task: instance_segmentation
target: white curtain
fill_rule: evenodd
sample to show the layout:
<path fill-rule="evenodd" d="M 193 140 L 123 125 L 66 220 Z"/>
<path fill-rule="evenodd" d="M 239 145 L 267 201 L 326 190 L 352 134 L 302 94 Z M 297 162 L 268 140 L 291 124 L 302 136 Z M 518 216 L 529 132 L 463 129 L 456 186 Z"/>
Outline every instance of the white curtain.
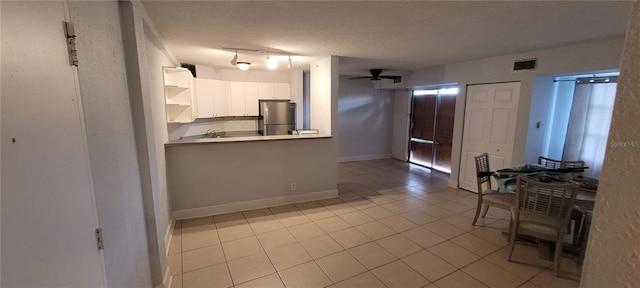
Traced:
<path fill-rule="evenodd" d="M 567 161 L 576 160 L 583 160 L 589 168 L 582 174 L 585 176 L 599 178 L 605 153 L 615 97 L 616 89 L 617 84 L 614 81 L 602 83 L 591 83 L 587 80 L 578 82 L 574 94 L 573 102 L 570 114 L 563 154 L 562 159 Z"/>

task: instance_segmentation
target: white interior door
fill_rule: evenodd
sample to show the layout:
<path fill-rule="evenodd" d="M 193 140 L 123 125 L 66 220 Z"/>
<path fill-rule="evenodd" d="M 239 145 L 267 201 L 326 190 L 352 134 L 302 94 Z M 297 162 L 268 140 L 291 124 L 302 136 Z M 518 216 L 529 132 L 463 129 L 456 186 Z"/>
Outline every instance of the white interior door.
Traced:
<path fill-rule="evenodd" d="M 2 35 L 1 60 L 2 65 L 1 76 L 1 140 L 1 225 L 2 229 L 0 247 L 2 256 L 0 286 L 5 287 L 106 287 L 102 257 L 97 247 L 95 231 L 98 226 L 80 99 L 76 82 L 76 69 L 69 65 L 63 22 L 68 19 L 66 1 L 43 1 L 39 2 L 19 1 L 12 2 L 1 1 L 1 31 Z"/>
<path fill-rule="evenodd" d="M 485 152 L 489 153 L 490 168 L 494 171 L 498 169 L 511 166 L 515 135 L 516 117 L 520 87 L 520 82 L 476 85 L 467 86 L 463 139 L 459 177 L 459 186 L 464 189 L 477 192 L 477 181 L 474 157 Z"/>

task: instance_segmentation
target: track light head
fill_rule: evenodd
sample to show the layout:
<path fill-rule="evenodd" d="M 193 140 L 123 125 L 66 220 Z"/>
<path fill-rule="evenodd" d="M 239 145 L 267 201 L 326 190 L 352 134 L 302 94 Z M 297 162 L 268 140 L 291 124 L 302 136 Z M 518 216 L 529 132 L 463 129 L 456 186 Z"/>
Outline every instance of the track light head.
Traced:
<path fill-rule="evenodd" d="M 275 58 L 267 56 L 267 66 L 269 69 L 273 69 L 277 68 L 278 64 L 278 62 L 277 58 Z"/>
<path fill-rule="evenodd" d="M 236 49 L 235 54 L 231 61 L 230 60 L 231 65 L 234 65 L 234 67 L 237 63 L 238 56 L 237 51 Z"/>

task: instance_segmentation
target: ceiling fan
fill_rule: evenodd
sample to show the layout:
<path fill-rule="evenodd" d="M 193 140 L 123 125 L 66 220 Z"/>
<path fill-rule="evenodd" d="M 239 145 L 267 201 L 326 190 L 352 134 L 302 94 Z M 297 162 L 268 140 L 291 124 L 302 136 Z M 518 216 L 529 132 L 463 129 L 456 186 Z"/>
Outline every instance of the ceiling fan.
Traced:
<path fill-rule="evenodd" d="M 365 76 L 348 78 L 351 80 L 358 79 L 369 79 L 373 81 L 375 80 L 388 79 L 392 79 L 394 84 L 395 83 L 401 83 L 402 79 L 402 76 L 392 75 L 379 75 L 381 74 L 383 70 L 381 69 L 369 69 L 371 76 Z"/>

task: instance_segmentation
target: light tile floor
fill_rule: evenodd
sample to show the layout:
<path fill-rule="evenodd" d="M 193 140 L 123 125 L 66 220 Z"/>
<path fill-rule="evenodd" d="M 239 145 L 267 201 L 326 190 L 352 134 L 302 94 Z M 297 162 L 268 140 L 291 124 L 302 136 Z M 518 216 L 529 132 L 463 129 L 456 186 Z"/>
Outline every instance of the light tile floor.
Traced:
<path fill-rule="evenodd" d="M 470 287 L 579 287 L 579 281 L 555 277 L 550 269 L 552 262 L 540 259 L 537 248 L 532 246 L 516 245 L 513 262 L 506 261 L 508 249 L 506 236 L 502 232 L 508 228 L 508 212 L 498 209 L 490 209 L 486 218 L 478 220 L 478 226 L 471 226 L 477 198 L 475 194 L 462 190 L 447 188 L 447 175 L 395 160 L 386 160 L 338 163 L 338 198 L 322 200 L 181 221 L 176 223 L 169 251 L 168 262 L 173 279 L 172 288 L 213 287 L 425 287 L 433 288 Z M 565 258 L 561 264 L 564 276 L 579 280 L 580 268 L 572 258 Z"/>

